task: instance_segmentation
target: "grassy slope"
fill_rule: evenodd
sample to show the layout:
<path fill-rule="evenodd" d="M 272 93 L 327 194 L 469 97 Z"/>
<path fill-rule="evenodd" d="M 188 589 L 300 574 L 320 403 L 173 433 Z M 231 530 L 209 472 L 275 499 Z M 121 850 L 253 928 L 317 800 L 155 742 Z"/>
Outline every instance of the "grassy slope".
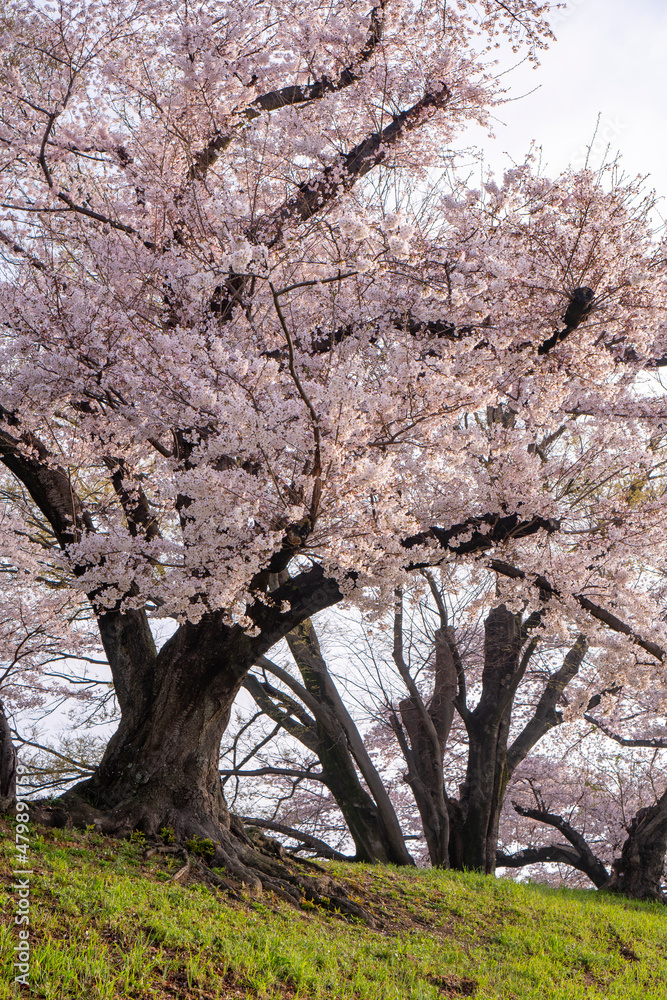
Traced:
<path fill-rule="evenodd" d="M 160 857 L 143 861 L 141 845 L 82 834 L 45 831 L 31 838 L 32 987 L 19 995 L 61 1000 L 240 998 L 346 998 L 350 1000 L 419 1000 L 466 996 L 502 1000 L 622 998 L 626 1000 L 664 1000 L 667 996 L 667 912 L 658 905 L 635 904 L 594 893 L 551 890 L 482 876 L 347 865 L 325 865 L 384 922 L 380 931 L 305 907 L 300 912 L 268 896 L 233 903 L 218 890 L 197 884 L 181 885 L 172 879 L 181 862 Z M 13 922 L 15 899 L 12 890 L 13 833 L 8 824 L 0 824 L 0 1000 L 14 996 L 12 952 L 16 940 Z"/>

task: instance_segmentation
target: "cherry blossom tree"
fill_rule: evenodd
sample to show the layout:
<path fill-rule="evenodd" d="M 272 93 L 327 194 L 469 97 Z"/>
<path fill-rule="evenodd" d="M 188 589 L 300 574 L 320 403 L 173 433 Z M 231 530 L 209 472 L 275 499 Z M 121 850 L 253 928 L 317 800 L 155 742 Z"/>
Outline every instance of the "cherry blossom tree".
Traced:
<path fill-rule="evenodd" d="M 522 844 L 526 847 L 499 852 L 499 864 L 515 869 L 534 865 L 537 876 L 548 881 L 588 884 L 634 897 L 665 901 L 664 885 L 667 848 L 667 784 L 665 768 L 664 685 L 658 675 L 650 691 L 635 692 L 620 684 L 611 691 L 591 699 L 581 722 L 567 731 L 541 754 L 528 761 L 518 770 L 507 794 L 514 809 L 506 808 L 501 823 L 501 838 L 506 845 Z M 545 863 L 558 866 L 558 874 L 546 872 L 540 867 Z"/>
<path fill-rule="evenodd" d="M 39 593 L 30 578 L 19 573 L 5 556 L 0 577 L 0 727 L 0 803 L 3 810 L 11 808 L 15 798 L 16 748 L 26 746 L 26 737 L 14 733 L 12 723 L 16 715 L 42 722 L 68 701 L 71 707 L 84 704 L 90 709 L 98 696 L 98 686 L 95 677 L 85 676 L 89 662 L 106 663 L 100 657 L 99 639 L 90 630 L 87 613 L 78 596 L 53 577 Z"/>
<path fill-rule="evenodd" d="M 70 818 L 112 832 L 175 830 L 177 837 L 210 836 L 218 846 L 214 861 L 248 883 L 278 884 L 226 809 L 218 774 L 218 750 L 234 698 L 250 666 L 311 615 L 348 597 L 364 601 L 369 585 L 390 593 L 421 566 L 457 558 L 502 575 L 502 598 L 514 608 L 537 585 L 560 614 L 585 631 L 600 622 L 627 635 L 626 659 L 637 642 L 660 658 L 665 639 L 660 617 L 663 501 L 653 482 L 660 470 L 663 400 L 649 389 L 649 377 L 663 361 L 664 254 L 651 235 L 651 203 L 633 182 L 581 172 L 548 182 L 525 164 L 478 192 L 442 180 L 452 138 L 502 98 L 493 61 L 500 41 L 534 59 L 549 39 L 548 5 L 529 0 L 448 7 L 382 0 L 374 8 L 345 0 L 330 5 L 148 2 L 27 4 L 10 0 L 2 14 L 0 145 L 2 149 L 0 455 L 4 466 L 3 545 L 12 570 L 39 591 L 55 577 L 92 613 L 113 679 L 121 720 L 94 775 L 64 797 Z M 158 649 L 150 619 L 175 618 L 178 628 Z M 478 422 L 490 406 L 499 416 L 490 438 Z"/>
<path fill-rule="evenodd" d="M 296 630 L 286 636 L 287 644 L 300 676 L 295 678 L 293 673 L 267 657 L 262 657 L 258 665 L 262 674 L 251 673 L 244 679 L 244 687 L 252 696 L 263 714 L 276 724 L 271 733 L 244 755 L 244 765 L 278 734 L 288 734 L 298 741 L 317 762 L 318 771 L 309 763 L 299 763 L 292 767 L 274 758 L 266 766 L 250 771 L 239 766 L 237 751 L 239 739 L 255 720 L 245 723 L 228 751 L 234 766 L 222 773 L 236 777 L 267 776 L 291 779 L 296 783 L 305 782 L 311 788 L 314 781 L 327 789 L 332 801 L 341 811 L 355 845 L 357 861 L 414 864 L 405 844 L 403 834 L 389 795 L 367 749 L 359 729 L 341 697 L 322 652 L 314 624 L 307 620 Z M 285 833 L 285 823 L 275 824 L 275 814 L 272 822 L 253 816 L 252 823 Z M 319 803 L 316 817 L 320 820 L 323 802 Z M 322 841 L 317 848 L 327 851 Z M 285 798 L 294 799 L 293 791 Z M 292 835 L 302 835 L 292 828 Z M 306 832 L 306 843 L 312 840 Z"/>

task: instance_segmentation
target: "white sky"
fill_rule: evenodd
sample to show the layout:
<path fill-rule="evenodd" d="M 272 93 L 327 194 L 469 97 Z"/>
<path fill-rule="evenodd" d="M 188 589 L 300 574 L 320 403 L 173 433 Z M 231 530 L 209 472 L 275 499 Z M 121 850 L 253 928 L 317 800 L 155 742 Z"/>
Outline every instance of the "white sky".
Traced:
<path fill-rule="evenodd" d="M 505 78 L 513 96 L 529 95 L 499 108 L 494 140 L 484 140 L 480 131 L 466 133 L 465 142 L 479 142 L 487 152 L 489 166 L 499 173 L 511 164 L 510 158 L 521 163 L 533 139 L 543 150 L 543 171 L 553 176 L 570 164 L 581 166 L 594 134 L 598 112 L 601 116 L 592 165 L 598 166 L 609 143 L 612 155 L 620 151 L 624 170 L 630 175 L 650 174 L 649 185 L 667 197 L 667 0 L 568 0 L 566 10 L 555 13 L 552 20 L 557 40 L 543 55 L 541 65 L 535 70 L 523 64 Z M 661 215 L 667 214 L 667 205 L 662 205 Z"/>

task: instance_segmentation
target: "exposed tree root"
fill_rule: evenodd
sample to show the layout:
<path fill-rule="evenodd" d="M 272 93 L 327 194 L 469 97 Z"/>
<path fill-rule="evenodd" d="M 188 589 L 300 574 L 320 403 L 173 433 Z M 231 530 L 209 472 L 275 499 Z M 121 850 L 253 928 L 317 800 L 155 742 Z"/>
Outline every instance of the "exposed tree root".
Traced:
<path fill-rule="evenodd" d="M 258 831 L 246 830 L 239 818 L 231 816 L 228 830 L 218 824 L 214 831 L 210 823 L 200 824 L 192 821 L 181 824 L 175 843 L 167 845 L 155 835 L 147 837 L 146 859 L 157 854 L 170 855 L 183 860 L 183 866 L 173 875 L 174 880 L 181 883 L 190 878 L 224 889 L 232 898 L 242 899 L 241 893 L 258 895 L 267 892 L 296 907 L 308 905 L 349 918 L 357 918 L 373 929 L 380 924 L 364 907 L 351 900 L 343 883 L 332 878 L 321 866 L 289 857 L 279 843 Z M 132 833 L 123 810 L 106 813 L 92 806 L 79 796 L 70 793 L 63 796 L 62 804 L 36 802 L 31 810 L 32 820 L 43 825 L 64 828 L 89 828 L 108 836 L 127 837 Z"/>

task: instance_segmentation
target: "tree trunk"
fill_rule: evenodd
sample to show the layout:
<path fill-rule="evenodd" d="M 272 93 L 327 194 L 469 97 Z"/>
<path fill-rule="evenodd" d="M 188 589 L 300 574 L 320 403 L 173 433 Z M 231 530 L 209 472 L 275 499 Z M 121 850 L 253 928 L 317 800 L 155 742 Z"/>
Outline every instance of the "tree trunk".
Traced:
<path fill-rule="evenodd" d="M 327 785 L 340 807 L 354 841 L 359 860 L 414 866 L 414 861 L 406 848 L 399 822 L 386 789 L 364 745 L 356 725 L 348 712 L 328 671 L 312 622 L 306 620 L 286 638 L 307 690 L 317 701 L 315 716 L 317 723 L 318 755 L 327 778 Z M 357 775 L 355 762 L 370 791 L 364 789 Z"/>
<path fill-rule="evenodd" d="M 0 700 L 0 813 L 9 811 L 14 807 L 16 800 L 16 774 L 17 756 L 8 722 L 5 714 L 3 702 Z"/>
<path fill-rule="evenodd" d="M 395 725 L 395 730 L 408 764 L 408 772 L 405 779 L 411 788 L 419 811 L 431 863 L 435 867 L 449 868 L 449 848 L 450 828 L 449 813 L 443 773 L 443 755 L 452 724 L 457 687 L 457 673 L 454 659 L 443 628 L 438 628 L 434 636 L 434 689 L 430 704 L 426 707 L 415 685 L 411 685 L 411 696 L 399 703 L 401 718 L 410 742 L 408 746 Z"/>
<path fill-rule="evenodd" d="M 98 824 L 103 831 L 126 836 L 137 829 L 149 836 L 157 835 L 162 828 L 171 828 L 179 841 L 196 836 L 219 840 L 220 830 L 229 830 L 229 816 L 222 793 L 219 772 L 219 747 L 240 682 L 232 672 L 225 690 L 221 684 L 212 685 L 193 678 L 192 662 L 180 663 L 180 669 L 165 678 L 154 700 L 139 719 L 122 719 L 94 775 L 64 797 L 72 805 L 77 797 L 99 812 Z"/>
<path fill-rule="evenodd" d="M 317 751 L 326 779 L 326 783 L 342 813 L 355 845 L 355 860 L 370 863 L 412 864 L 412 859 L 402 843 L 396 851 L 392 841 L 389 837 L 376 804 L 360 783 L 355 767 L 344 742 L 345 733 L 341 730 L 335 735 L 318 724 L 318 744 Z"/>
<path fill-rule="evenodd" d="M 223 796 L 219 773 L 219 746 L 236 694 L 250 666 L 274 644 L 307 617 L 340 599 L 339 588 L 316 567 L 275 590 L 270 601 L 259 601 L 247 611 L 258 632 L 252 637 L 239 626 L 228 626 L 220 613 L 206 615 L 196 624 L 185 622 L 157 653 L 143 613 L 110 613 L 100 618 L 100 631 L 112 671 L 122 719 L 94 775 L 63 795 L 62 809 L 52 810 L 52 821 L 96 826 L 107 834 L 127 835 L 138 829 L 151 838 L 170 828 L 182 844 L 194 838 L 212 840 L 212 865 L 225 868 L 233 878 L 255 888 L 266 887 L 291 900 L 306 898 L 357 916 L 368 917 L 360 907 L 346 899 L 344 892 L 327 878 L 315 879 L 296 874 L 281 861 L 255 848 L 239 820 L 229 815 Z M 43 809 L 43 819 L 48 820 L 48 809 Z"/>
<path fill-rule="evenodd" d="M 665 856 L 667 852 L 667 790 L 654 805 L 640 810 L 633 819 L 620 856 L 612 863 L 612 875 L 604 888 L 631 898 L 667 902 L 667 898 L 662 888 L 664 878 Z"/>
<path fill-rule="evenodd" d="M 287 672 L 264 656 L 258 665 L 283 681 L 301 701 L 297 702 L 290 696 L 286 696 L 266 680 L 263 684 L 254 674 L 246 677 L 243 684 L 262 711 L 285 731 L 300 742 L 318 758 L 321 770 L 314 780 L 318 780 L 328 788 L 342 814 L 355 846 L 355 860 L 371 863 L 411 863 L 412 859 L 405 849 L 398 821 L 395 821 L 403 853 L 396 852 L 377 804 L 360 781 L 352 754 L 349 737 L 330 699 L 316 697 L 313 691 L 303 686 Z"/>
<path fill-rule="evenodd" d="M 491 611 L 485 622 L 484 667 L 482 677 L 482 694 L 475 710 L 467 714 L 465 721 L 469 739 L 469 747 L 467 771 L 459 802 L 450 806 L 450 821 L 456 829 L 451 835 L 450 866 L 460 870 L 476 870 L 491 874 L 495 871 L 499 819 L 509 775 L 507 764 L 507 745 L 513 699 L 522 674 L 518 660 L 523 640 L 520 619 L 501 605 Z"/>
<path fill-rule="evenodd" d="M 478 870 L 492 875 L 495 871 L 499 821 L 509 774 L 506 765 L 509 713 L 509 708 L 501 720 L 486 720 L 478 726 L 469 729 L 469 750 L 466 777 L 460 800 L 450 808 L 450 819 L 453 829 L 450 835 L 450 866 L 458 870 Z"/>

